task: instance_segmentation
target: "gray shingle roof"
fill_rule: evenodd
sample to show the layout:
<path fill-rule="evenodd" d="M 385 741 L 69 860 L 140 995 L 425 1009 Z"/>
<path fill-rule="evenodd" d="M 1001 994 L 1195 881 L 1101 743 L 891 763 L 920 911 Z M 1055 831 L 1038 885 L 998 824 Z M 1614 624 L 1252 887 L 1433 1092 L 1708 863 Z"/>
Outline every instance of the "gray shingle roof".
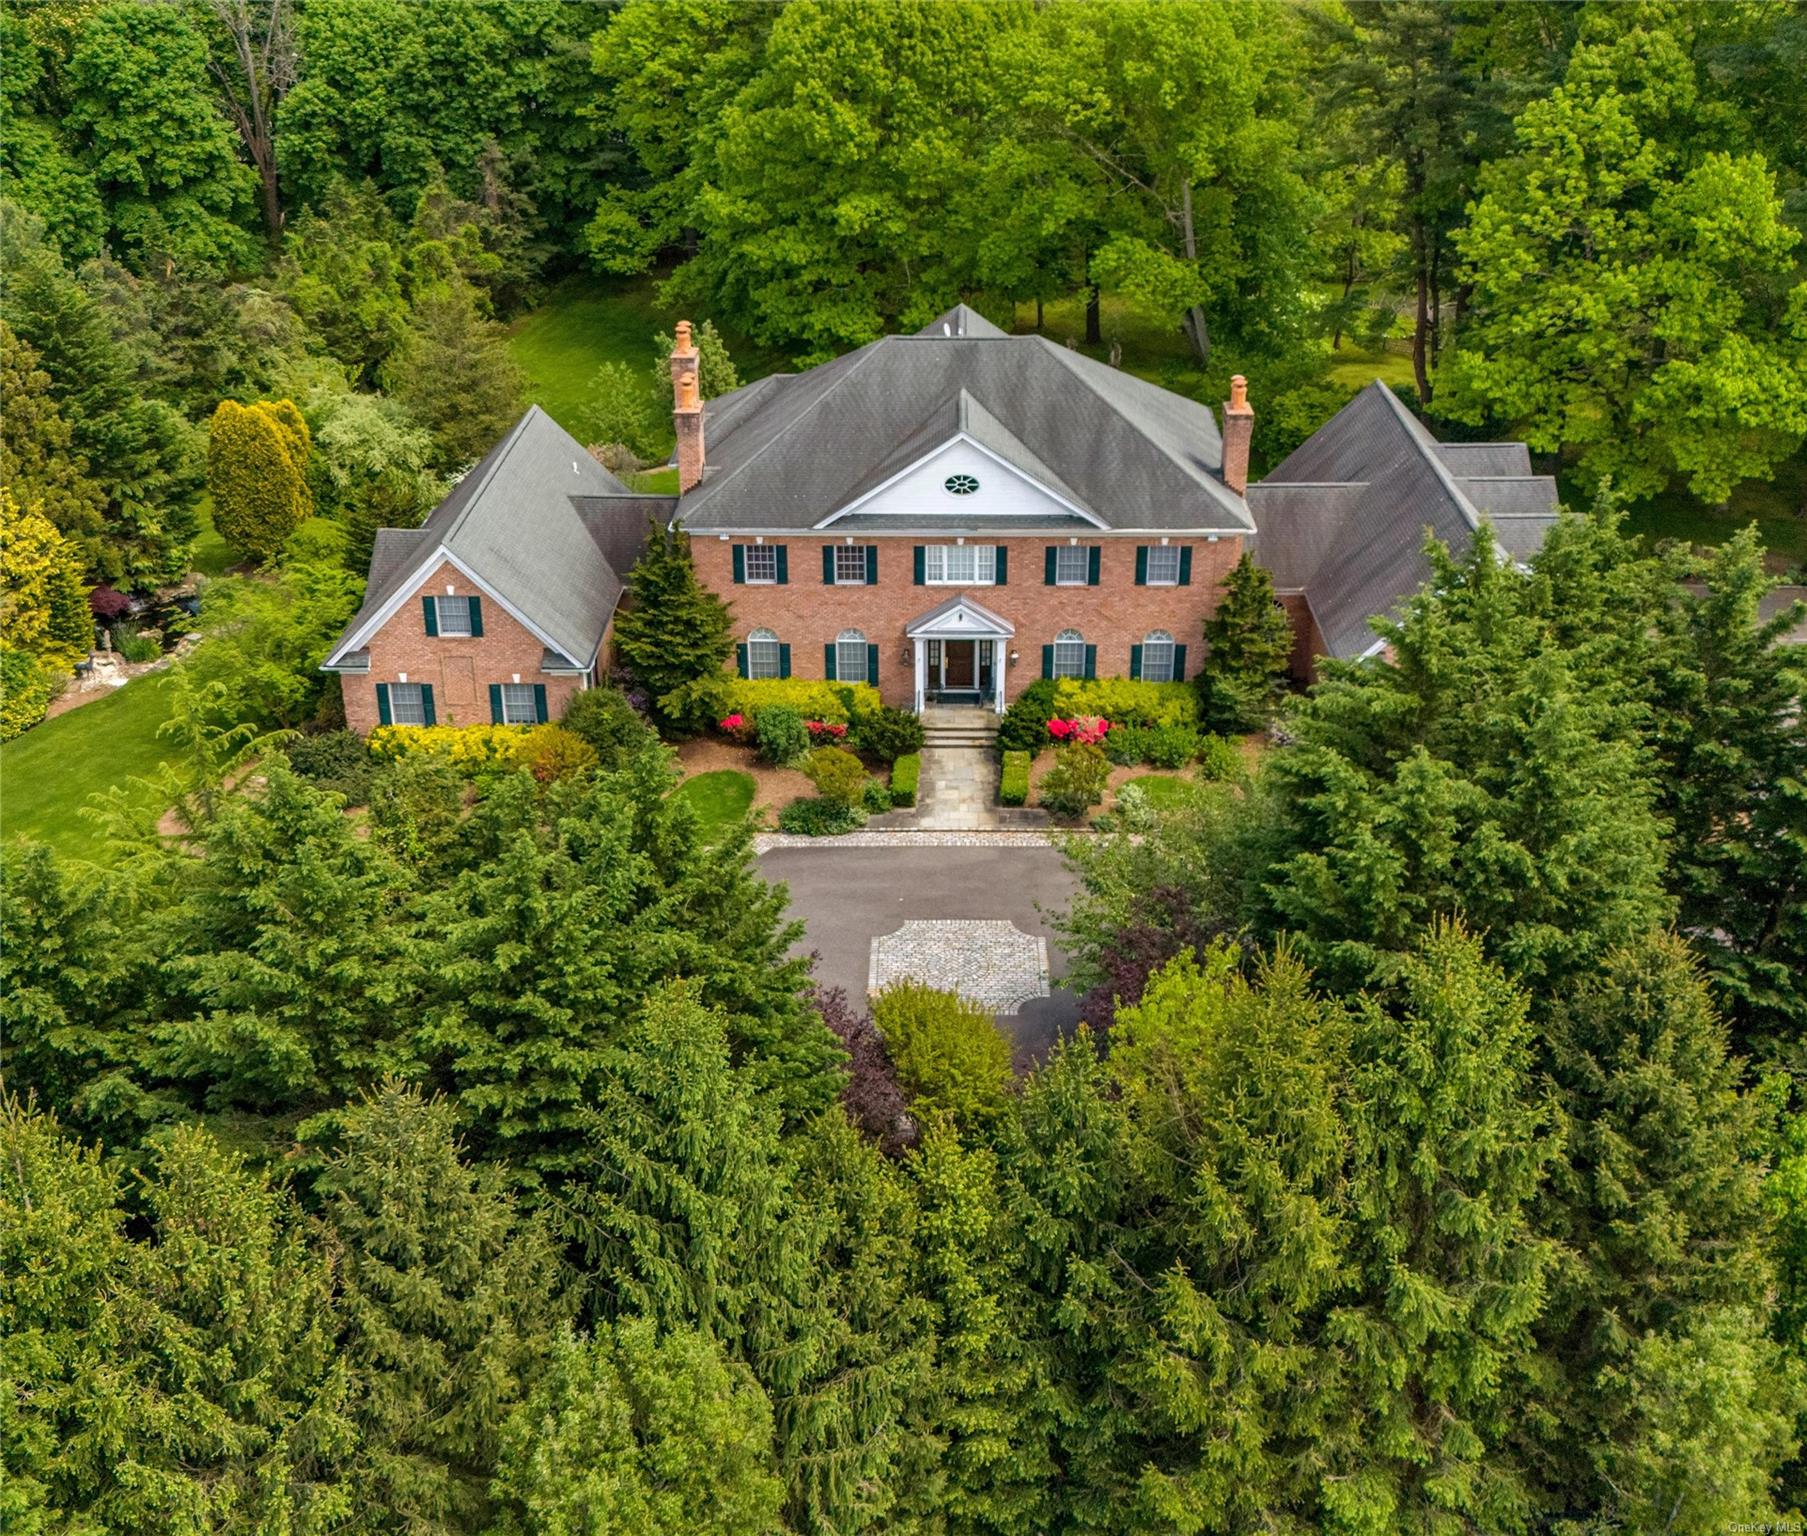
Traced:
<path fill-rule="evenodd" d="M 968 311 L 962 336 L 943 335 L 940 320 L 918 336 L 890 336 L 801 374 L 770 377 L 705 404 L 706 467 L 702 482 L 681 501 L 683 525 L 709 531 L 810 529 L 964 430 L 988 449 L 1112 527 L 1230 532 L 1251 529 L 1246 506 L 1221 480 L 1222 438 L 1210 409 L 1037 336 L 1005 336 Z"/>
<path fill-rule="evenodd" d="M 540 633 L 547 646 L 585 666 L 593 658 L 623 586 L 588 518 L 574 506 L 573 496 L 632 498 L 626 488 L 537 405 L 453 489 L 418 530 L 379 530 L 364 603 L 326 664 L 335 665 L 369 621 L 417 579 L 421 565 L 443 549 L 469 570 L 482 587 Z"/>
<path fill-rule="evenodd" d="M 914 334 L 921 336 L 950 336 L 956 338 L 1003 338 L 1007 333 L 965 304 L 957 304 Z"/>
<path fill-rule="evenodd" d="M 1369 619 L 1394 610 L 1432 574 L 1422 551 L 1427 531 L 1461 554 L 1484 519 L 1491 522 L 1496 543 L 1516 559 L 1535 553 L 1557 513 L 1557 491 L 1552 478 L 1532 475 L 1528 452 L 1522 444 L 1447 445 L 1439 443 L 1388 387 L 1376 380 L 1247 493 L 1258 527 L 1253 550 L 1283 589 L 1304 590 L 1332 656 L 1362 655 L 1374 642 Z"/>

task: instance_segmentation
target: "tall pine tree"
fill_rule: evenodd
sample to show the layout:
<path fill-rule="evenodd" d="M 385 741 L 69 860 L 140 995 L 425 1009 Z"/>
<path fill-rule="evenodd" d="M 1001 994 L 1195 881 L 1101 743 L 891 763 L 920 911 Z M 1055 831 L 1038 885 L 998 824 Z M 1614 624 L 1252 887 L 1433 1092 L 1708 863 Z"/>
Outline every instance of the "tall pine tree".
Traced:
<path fill-rule="evenodd" d="M 708 723 L 711 706 L 707 699 L 690 700 L 682 691 L 684 686 L 717 678 L 733 651 L 732 617 L 727 605 L 699 582 L 690 554 L 688 535 L 652 522 L 647 537 L 628 583 L 630 600 L 616 620 L 616 652 L 636 685 L 644 690 L 660 724 L 667 729 L 694 730 Z"/>
<path fill-rule="evenodd" d="M 1252 731 L 1265 726 L 1277 704 L 1292 656 L 1293 636 L 1287 617 L 1275 595 L 1270 575 L 1245 552 L 1225 580 L 1216 607 L 1204 624 L 1205 661 L 1195 680 L 1205 723 L 1221 731 Z"/>

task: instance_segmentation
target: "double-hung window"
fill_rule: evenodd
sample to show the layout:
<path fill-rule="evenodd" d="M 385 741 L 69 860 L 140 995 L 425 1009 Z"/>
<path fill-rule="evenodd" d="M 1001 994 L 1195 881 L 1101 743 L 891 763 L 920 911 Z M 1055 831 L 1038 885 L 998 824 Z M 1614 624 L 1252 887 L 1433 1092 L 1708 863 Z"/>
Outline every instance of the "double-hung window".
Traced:
<path fill-rule="evenodd" d="M 437 610 L 437 626 L 439 635 L 457 637 L 472 635 L 471 610 L 471 599 L 467 596 L 440 596 L 435 599 Z"/>
<path fill-rule="evenodd" d="M 423 685 L 410 683 L 393 683 L 388 685 L 388 694 L 391 724 L 423 726 L 428 723 Z"/>
<path fill-rule="evenodd" d="M 1084 586 L 1089 584 L 1091 551 L 1088 546 L 1078 545 L 1058 546 L 1055 551 L 1055 584 L 1062 586 Z"/>
<path fill-rule="evenodd" d="M 1170 682 L 1174 680 L 1175 644 L 1172 634 L 1164 631 L 1155 631 L 1146 636 L 1141 647 L 1141 679 L 1150 682 Z"/>
<path fill-rule="evenodd" d="M 744 547 L 744 581 L 749 584 L 775 584 L 778 579 L 778 558 L 777 547 L 773 545 L 749 545 Z"/>
<path fill-rule="evenodd" d="M 868 643 L 864 633 L 857 630 L 842 630 L 837 636 L 835 678 L 843 682 L 873 682 L 868 675 Z"/>
<path fill-rule="evenodd" d="M 924 548 L 924 580 L 926 584 L 993 585 L 996 578 L 996 545 L 931 545 Z"/>
<path fill-rule="evenodd" d="M 1085 674 L 1085 643 L 1080 631 L 1069 629 L 1057 634 L 1053 647 L 1053 675 L 1057 678 L 1083 678 Z"/>
<path fill-rule="evenodd" d="M 501 685 L 501 705 L 502 723 L 512 725 L 529 725 L 537 723 L 538 718 L 534 685 L 508 683 Z"/>
<path fill-rule="evenodd" d="M 780 642 L 775 632 L 768 629 L 755 629 L 749 634 L 746 647 L 747 653 L 747 674 L 750 679 L 777 679 L 782 675 Z"/>
<path fill-rule="evenodd" d="M 862 585 L 867 583 L 867 549 L 865 545 L 836 545 L 833 552 L 835 585 Z"/>
<path fill-rule="evenodd" d="M 1157 546 L 1149 546 L 1146 552 L 1146 575 L 1145 580 L 1147 585 L 1179 585 L 1181 573 L 1181 552 L 1178 546 Z"/>

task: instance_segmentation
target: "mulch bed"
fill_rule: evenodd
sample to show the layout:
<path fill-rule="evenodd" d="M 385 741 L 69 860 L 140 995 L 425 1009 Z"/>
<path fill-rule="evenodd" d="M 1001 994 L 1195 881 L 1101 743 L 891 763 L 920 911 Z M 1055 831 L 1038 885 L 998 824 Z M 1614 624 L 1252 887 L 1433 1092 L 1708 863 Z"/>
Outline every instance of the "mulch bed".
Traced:
<path fill-rule="evenodd" d="M 776 812 L 796 798 L 814 796 L 814 785 L 801 771 L 789 768 L 776 768 L 761 761 L 751 749 L 712 738 L 698 738 L 681 744 L 675 750 L 685 778 L 708 772 L 727 769 L 748 773 L 755 781 L 754 808 L 771 813 L 765 819 L 775 824 Z"/>

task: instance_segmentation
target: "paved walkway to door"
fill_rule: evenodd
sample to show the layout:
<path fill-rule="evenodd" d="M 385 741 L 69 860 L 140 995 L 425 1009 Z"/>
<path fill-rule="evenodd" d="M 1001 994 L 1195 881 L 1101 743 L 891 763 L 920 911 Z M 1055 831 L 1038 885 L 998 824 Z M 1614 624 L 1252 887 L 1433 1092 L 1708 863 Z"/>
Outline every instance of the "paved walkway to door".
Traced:
<path fill-rule="evenodd" d="M 926 831 L 995 830 L 1000 824 L 997 813 L 998 765 L 994 752 L 982 747 L 929 745 L 922 750 L 915 827 Z"/>

